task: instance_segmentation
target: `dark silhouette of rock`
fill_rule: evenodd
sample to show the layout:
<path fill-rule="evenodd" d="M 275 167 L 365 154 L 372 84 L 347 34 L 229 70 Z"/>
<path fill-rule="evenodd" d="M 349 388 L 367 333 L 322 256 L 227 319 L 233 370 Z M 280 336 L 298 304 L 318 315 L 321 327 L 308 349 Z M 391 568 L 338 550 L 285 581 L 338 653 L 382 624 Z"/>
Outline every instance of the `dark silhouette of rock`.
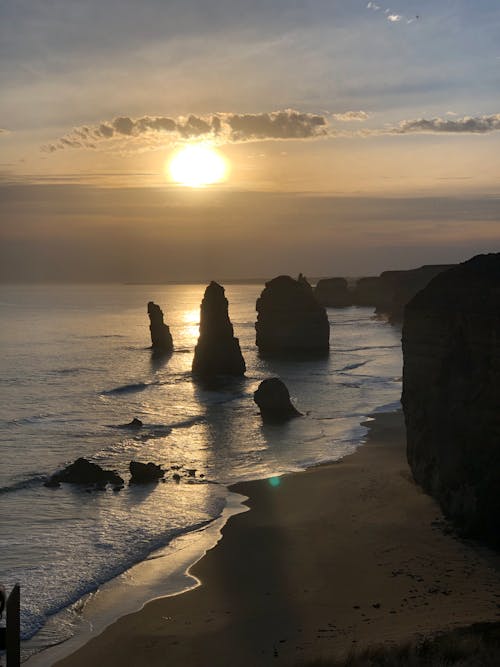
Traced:
<path fill-rule="evenodd" d="M 384 286 L 379 276 L 371 277 L 372 276 L 359 278 L 355 283 L 352 296 L 354 305 L 370 307 L 375 306 L 385 299 L 385 291 Z"/>
<path fill-rule="evenodd" d="M 143 463 L 136 461 L 130 461 L 129 468 L 131 475 L 130 484 L 139 484 L 156 482 L 160 479 L 164 477 L 165 472 L 160 466 L 151 462 Z"/>
<path fill-rule="evenodd" d="M 341 277 L 336 277 L 332 278 L 324 279 L 319 280 L 314 289 L 314 294 L 319 303 L 326 307 L 345 307 L 353 305 L 353 294 L 348 288 L 348 283 L 346 279 Z"/>
<path fill-rule="evenodd" d="M 147 304 L 147 309 L 150 321 L 150 329 L 153 352 L 159 354 L 170 354 L 173 350 L 173 340 L 169 328 L 164 322 L 164 318 L 162 310 L 158 305 L 151 301 Z"/>
<path fill-rule="evenodd" d="M 429 493 L 437 498 L 445 512 L 464 534 L 480 536 L 493 543 L 500 544 L 500 253 L 478 256 L 437 276 L 409 302 L 405 309 L 403 332 L 404 371 L 402 400 L 407 430 L 407 455 L 415 480 Z"/>
<path fill-rule="evenodd" d="M 312 289 L 287 275 L 282 275 L 268 282 L 257 302 L 256 342 L 261 356 L 271 358 L 308 358 L 326 356 L 329 352 L 329 338 L 330 328 L 325 308 L 315 299 Z"/>
<path fill-rule="evenodd" d="M 270 378 L 262 381 L 257 389 L 254 393 L 254 401 L 258 405 L 263 421 L 269 423 L 283 422 L 296 417 L 301 416 L 301 414 L 293 405 L 290 400 L 289 392 L 285 384 L 278 378 Z"/>
<path fill-rule="evenodd" d="M 306 287 L 312 290 L 312 287 L 305 275 L 301 273 L 299 273 L 297 280 L 300 283 L 305 287 Z"/>
<path fill-rule="evenodd" d="M 143 422 L 139 419 L 134 417 L 131 422 L 121 425 L 121 428 L 134 429 L 138 429 L 142 428 L 143 424 Z"/>
<path fill-rule="evenodd" d="M 234 337 L 233 327 L 230 321 L 228 313 L 228 302 L 224 294 L 224 288 L 213 280 L 207 287 L 201 304 L 200 317 L 200 334 L 195 350 L 192 369 L 194 375 L 208 378 L 220 375 L 242 376 L 246 369 L 245 363 L 240 348 L 238 339 Z"/>
<path fill-rule="evenodd" d="M 62 470 L 55 473 L 45 482 L 45 486 L 56 486 L 61 482 L 77 484 L 88 484 L 105 485 L 109 483 L 116 486 L 124 485 L 124 481 L 116 471 L 106 470 L 97 464 L 91 462 L 84 458 L 80 458 Z"/>
<path fill-rule="evenodd" d="M 404 307 L 413 296 L 427 285 L 435 276 L 452 267 L 454 265 L 426 265 L 416 269 L 397 271 L 384 271 L 377 277 L 366 277 L 358 279 L 352 292 L 352 300 L 355 305 L 374 307 L 377 313 L 385 316 L 393 323 L 401 322 L 403 318 Z"/>

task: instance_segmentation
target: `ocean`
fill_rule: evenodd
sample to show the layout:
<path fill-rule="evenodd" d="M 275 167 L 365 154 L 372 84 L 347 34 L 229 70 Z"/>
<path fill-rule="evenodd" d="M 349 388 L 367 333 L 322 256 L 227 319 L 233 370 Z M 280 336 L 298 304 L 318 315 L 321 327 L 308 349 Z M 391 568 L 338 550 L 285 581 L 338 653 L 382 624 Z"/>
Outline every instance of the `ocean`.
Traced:
<path fill-rule="evenodd" d="M 205 285 L 108 285 L 0 286 L 0 347 L 2 354 L 0 385 L 0 522 L 0 581 L 8 590 L 15 583 L 21 583 L 23 658 L 80 633 L 83 625 L 96 629 L 92 616 L 83 612 L 115 583 L 114 614 L 120 587 L 127 586 L 125 611 L 140 607 L 147 599 L 187 588 L 195 583 L 183 574 L 186 567 L 216 541 L 221 524 L 241 500 L 228 492 L 227 485 L 242 480 L 270 478 L 345 456 L 360 444 L 366 431 L 361 424 L 374 410 L 395 409 L 400 399 L 402 363 L 399 330 L 376 318 L 372 308 L 328 309 L 331 328 L 330 355 L 327 359 L 297 362 L 261 360 L 255 347 L 255 303 L 263 285 L 226 285 L 230 316 L 247 365 L 246 377 L 208 388 L 193 381 L 190 370 L 198 334 L 199 308 Z M 81 456 L 119 472 L 127 480 L 130 459 L 160 463 L 167 472 L 165 484 L 126 487 L 119 492 L 85 489 L 67 485 L 55 489 L 43 487 L 44 478 Z M 287 384 L 294 404 L 305 416 L 283 425 L 263 426 L 252 395 L 262 378 L 279 376 Z M 174 340 L 175 353 L 166 361 L 152 358 L 146 305 L 151 299 L 162 307 Z M 142 577 L 136 564 L 154 562 L 154 576 Z M 119 427 L 137 417 L 145 424 L 136 433 Z M 172 479 L 175 471 L 182 475 L 179 484 Z"/>

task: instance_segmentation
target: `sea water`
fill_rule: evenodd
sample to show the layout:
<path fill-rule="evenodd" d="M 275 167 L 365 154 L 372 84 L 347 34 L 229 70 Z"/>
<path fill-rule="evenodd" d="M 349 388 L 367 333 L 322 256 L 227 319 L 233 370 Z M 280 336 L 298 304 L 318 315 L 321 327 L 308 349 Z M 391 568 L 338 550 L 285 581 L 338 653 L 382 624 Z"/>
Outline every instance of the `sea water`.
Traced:
<path fill-rule="evenodd" d="M 336 460 L 353 451 L 366 433 L 361 422 L 376 409 L 397 404 L 401 391 L 401 360 L 400 331 L 375 317 L 372 308 L 328 309 L 331 331 L 329 358 L 312 361 L 272 361 L 259 359 L 255 345 L 255 303 L 263 285 L 227 285 L 230 316 L 247 365 L 246 377 L 209 387 L 194 382 L 190 372 L 198 332 L 199 308 L 205 285 L 0 286 L 0 347 L 1 351 L 0 404 L 0 582 L 8 588 L 20 582 L 22 590 L 22 633 L 26 655 L 68 638 L 77 630 L 79 610 L 91 593 L 155 553 L 170 582 L 161 594 L 183 586 L 177 576 L 189 549 L 223 512 L 228 500 L 227 485 L 237 481 L 273 477 L 322 462 Z M 127 477 L 130 460 L 160 463 L 167 472 L 166 483 L 102 491 L 66 485 L 55 489 L 42 486 L 46 476 L 82 456 Z M 305 416 L 280 426 L 263 425 L 252 396 L 262 378 L 278 376 L 287 384 L 294 404 Z M 160 305 L 173 336 L 175 351 L 169 359 L 158 360 L 151 355 L 146 305 L 151 299 Z M 136 416 L 145 424 L 137 432 L 119 428 Z M 175 471 L 182 475 L 179 484 L 172 479 Z"/>

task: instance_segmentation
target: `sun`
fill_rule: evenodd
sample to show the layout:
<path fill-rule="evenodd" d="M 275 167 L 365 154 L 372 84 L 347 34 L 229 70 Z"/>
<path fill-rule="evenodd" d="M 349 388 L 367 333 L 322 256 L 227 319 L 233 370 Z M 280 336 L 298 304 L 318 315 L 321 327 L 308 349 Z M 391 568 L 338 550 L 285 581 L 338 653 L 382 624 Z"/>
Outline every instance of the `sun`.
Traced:
<path fill-rule="evenodd" d="M 195 188 L 204 186 L 223 181 L 227 177 L 228 167 L 227 162 L 223 156 L 214 148 L 205 144 L 191 144 L 183 147 L 177 151 L 169 161 L 167 166 L 170 176 L 173 181 L 182 185 Z"/>

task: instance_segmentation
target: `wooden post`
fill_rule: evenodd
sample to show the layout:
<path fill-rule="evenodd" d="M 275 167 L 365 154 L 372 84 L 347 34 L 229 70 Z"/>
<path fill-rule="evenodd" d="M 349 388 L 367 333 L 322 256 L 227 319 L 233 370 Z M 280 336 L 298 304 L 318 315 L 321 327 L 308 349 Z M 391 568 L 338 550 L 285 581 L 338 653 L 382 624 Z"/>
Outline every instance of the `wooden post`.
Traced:
<path fill-rule="evenodd" d="M 7 667 L 20 667 L 20 587 L 17 583 L 13 588 L 7 599 L 6 608 L 6 643 Z"/>

